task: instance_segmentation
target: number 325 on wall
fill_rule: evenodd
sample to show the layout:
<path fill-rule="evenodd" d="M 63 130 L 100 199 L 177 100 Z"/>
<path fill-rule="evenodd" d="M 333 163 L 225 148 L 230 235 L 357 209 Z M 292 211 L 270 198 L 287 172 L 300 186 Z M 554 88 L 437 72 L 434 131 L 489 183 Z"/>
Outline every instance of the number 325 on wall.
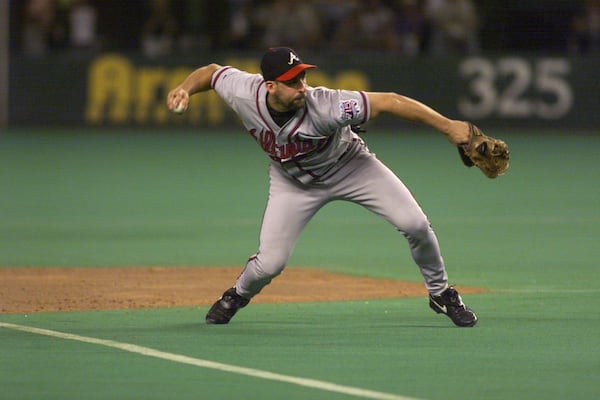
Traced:
<path fill-rule="evenodd" d="M 532 61 L 519 57 L 501 58 L 495 61 L 477 57 L 465 59 L 459 66 L 459 71 L 461 78 L 467 81 L 467 92 L 458 99 L 458 108 L 460 113 L 468 118 L 475 119 L 493 117 L 513 119 L 528 118 L 551 119 L 558 119 L 570 112 L 574 101 L 572 89 L 567 78 L 570 72 L 570 63 L 564 58 L 546 58 Z"/>

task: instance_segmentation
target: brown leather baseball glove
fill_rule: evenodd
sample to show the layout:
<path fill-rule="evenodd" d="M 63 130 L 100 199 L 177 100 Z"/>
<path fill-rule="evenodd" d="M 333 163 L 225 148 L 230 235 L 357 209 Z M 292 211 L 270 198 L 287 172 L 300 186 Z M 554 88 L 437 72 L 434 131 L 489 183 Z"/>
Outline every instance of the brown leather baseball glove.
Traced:
<path fill-rule="evenodd" d="M 503 174 L 509 167 L 509 151 L 508 147 L 504 141 L 487 136 L 476 126 L 469 122 L 470 136 L 469 143 L 458 145 L 458 149 L 462 162 L 469 167 L 476 166 L 489 178 L 495 178 Z"/>

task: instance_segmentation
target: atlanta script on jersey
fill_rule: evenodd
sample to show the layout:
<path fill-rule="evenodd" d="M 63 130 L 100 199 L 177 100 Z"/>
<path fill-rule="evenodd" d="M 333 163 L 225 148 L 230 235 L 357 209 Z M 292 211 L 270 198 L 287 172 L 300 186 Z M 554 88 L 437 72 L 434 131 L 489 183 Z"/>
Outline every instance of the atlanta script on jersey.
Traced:
<path fill-rule="evenodd" d="M 357 134 L 351 130 L 351 126 L 365 123 L 369 119 L 370 107 L 367 95 L 361 91 L 336 90 L 320 87 L 307 87 L 306 106 L 298 110 L 293 118 L 280 128 L 269 115 L 266 103 L 267 92 L 263 77 L 259 74 L 251 74 L 229 66 L 223 66 L 213 74 L 211 86 L 220 96 L 240 117 L 249 134 L 253 137 L 270 159 L 290 176 L 302 183 L 320 184 L 330 177 L 355 155 L 364 144 Z"/>

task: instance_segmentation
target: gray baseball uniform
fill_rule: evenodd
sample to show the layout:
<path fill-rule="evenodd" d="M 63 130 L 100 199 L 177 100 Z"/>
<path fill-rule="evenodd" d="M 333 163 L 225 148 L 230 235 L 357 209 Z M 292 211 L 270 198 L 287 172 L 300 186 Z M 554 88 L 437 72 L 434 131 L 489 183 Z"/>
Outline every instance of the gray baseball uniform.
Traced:
<path fill-rule="evenodd" d="M 235 285 L 237 293 L 249 299 L 260 292 L 271 280 L 282 272 L 303 228 L 321 207 L 333 200 L 347 200 L 361 205 L 384 218 L 407 238 L 412 256 L 422 273 L 427 290 L 433 295 L 438 295 L 447 288 L 447 276 L 437 239 L 426 216 L 410 192 L 396 175 L 371 153 L 360 137 L 350 127 L 365 122 L 370 118 L 370 104 L 367 94 L 361 91 L 333 90 L 321 87 L 307 87 L 306 106 L 301 108 L 282 126 L 277 126 L 266 105 L 267 92 L 262 75 L 244 72 L 229 66 L 223 66 L 212 75 L 211 86 L 239 116 L 248 132 L 257 142 L 270 158 L 269 174 L 270 182 L 268 199 L 262 222 L 258 252 L 250 258 Z"/>

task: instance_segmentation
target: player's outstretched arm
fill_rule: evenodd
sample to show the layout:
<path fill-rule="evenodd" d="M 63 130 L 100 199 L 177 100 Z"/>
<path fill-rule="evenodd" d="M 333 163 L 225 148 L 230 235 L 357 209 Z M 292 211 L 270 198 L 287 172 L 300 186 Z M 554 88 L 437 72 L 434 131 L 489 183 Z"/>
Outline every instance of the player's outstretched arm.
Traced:
<path fill-rule="evenodd" d="M 212 76 L 216 70 L 220 68 L 220 65 L 214 63 L 198 68 L 186 77 L 182 83 L 168 93 L 167 98 L 167 107 L 174 112 L 180 113 L 186 110 L 188 106 L 190 96 L 196 93 L 211 90 L 211 82 Z"/>
<path fill-rule="evenodd" d="M 406 120 L 427 125 L 439 131 L 445 135 L 451 143 L 456 144 L 468 143 L 470 136 L 468 123 L 464 121 L 452 120 L 442 115 L 428 106 L 414 99 L 394 93 L 367 92 L 371 106 L 371 118 L 375 118 L 382 113 L 389 113 Z"/>

